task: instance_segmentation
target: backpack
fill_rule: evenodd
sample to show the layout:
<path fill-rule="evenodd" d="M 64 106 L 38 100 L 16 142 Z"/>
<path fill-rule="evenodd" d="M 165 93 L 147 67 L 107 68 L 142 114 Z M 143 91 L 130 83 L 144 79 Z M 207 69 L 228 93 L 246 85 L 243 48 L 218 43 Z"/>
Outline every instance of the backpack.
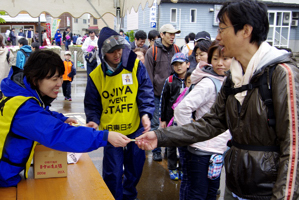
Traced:
<path fill-rule="evenodd" d="M 268 114 L 267 112 L 268 118 L 268 125 L 274 128 L 275 128 L 276 121 L 275 123 L 275 117 L 273 104 L 272 97 L 272 78 L 273 72 L 276 68 L 277 64 L 270 66 L 266 68 L 264 73 L 260 76 L 256 82 L 248 84 L 238 88 L 233 88 L 232 85 L 232 80 L 228 81 L 224 84 L 224 88 L 226 99 L 226 101 L 229 95 L 234 95 L 240 92 L 247 90 L 249 91 L 255 88 L 258 88 L 263 101 L 268 109 Z"/>
<path fill-rule="evenodd" d="M 189 51 L 188 52 L 188 57 L 192 55 L 193 50 L 187 45 L 189 44 L 186 45 Z"/>
<path fill-rule="evenodd" d="M 25 58 L 25 63 L 26 63 L 29 57 L 30 53 L 29 54 L 29 55 L 22 49 L 19 50 L 24 54 Z"/>
<path fill-rule="evenodd" d="M 154 67 L 156 64 L 158 50 L 158 47 L 154 44 L 152 47 L 152 53 L 154 61 Z M 173 45 L 176 53 L 180 52 L 180 50 L 178 46 L 174 44 Z"/>
<path fill-rule="evenodd" d="M 216 92 L 216 100 L 217 98 L 218 94 L 222 86 L 221 81 L 215 78 L 211 77 L 207 77 L 209 76 L 203 78 L 209 78 L 214 84 Z M 185 97 L 188 93 L 192 92 L 191 91 L 197 83 L 196 84 L 192 84 L 189 88 L 188 91 L 185 93 Z M 195 115 L 196 111 L 195 111 L 193 112 L 192 113 L 192 117 L 195 121 L 196 118 Z"/>

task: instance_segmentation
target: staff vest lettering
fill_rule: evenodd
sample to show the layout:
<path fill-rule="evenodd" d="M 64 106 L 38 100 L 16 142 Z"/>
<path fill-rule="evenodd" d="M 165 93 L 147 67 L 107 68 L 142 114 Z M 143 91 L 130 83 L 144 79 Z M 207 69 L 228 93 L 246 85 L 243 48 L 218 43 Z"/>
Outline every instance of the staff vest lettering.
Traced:
<path fill-rule="evenodd" d="M 3 157 L 3 152 L 5 152 L 6 146 L 6 142 L 9 136 L 10 137 L 17 137 L 18 139 L 22 139 L 22 137 L 15 135 L 11 130 L 13 120 L 16 113 L 20 107 L 30 99 L 34 99 L 35 100 L 40 104 L 38 100 L 34 97 L 14 96 L 16 97 L 5 97 L 5 96 L 1 99 L 0 104 L 0 160 L 8 163 L 11 165 L 22 167 L 25 167 L 25 178 L 28 178 L 28 171 L 30 167 L 34 152 L 34 149 L 37 143 L 35 140 L 32 144 L 30 155 L 28 155 L 27 162 L 25 163 L 14 163 L 7 158 Z"/>
<path fill-rule="evenodd" d="M 101 116 L 99 128 L 101 130 L 106 130 L 119 132 L 125 135 L 133 134 L 138 128 L 140 124 L 140 119 L 139 112 L 136 99 L 137 98 L 138 86 L 137 72 L 139 60 L 136 58 L 132 72 L 124 68 L 119 74 L 112 76 L 108 76 L 104 74 L 101 65 L 91 72 L 90 75 L 101 97 L 102 108 L 103 110 Z"/>

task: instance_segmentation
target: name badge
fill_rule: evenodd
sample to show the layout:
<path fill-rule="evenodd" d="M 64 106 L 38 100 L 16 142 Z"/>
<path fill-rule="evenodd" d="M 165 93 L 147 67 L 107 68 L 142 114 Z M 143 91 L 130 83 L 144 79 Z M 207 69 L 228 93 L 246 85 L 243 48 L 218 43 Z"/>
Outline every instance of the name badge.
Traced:
<path fill-rule="evenodd" d="M 122 77 L 123 85 L 132 85 L 133 83 L 132 74 L 122 74 Z"/>

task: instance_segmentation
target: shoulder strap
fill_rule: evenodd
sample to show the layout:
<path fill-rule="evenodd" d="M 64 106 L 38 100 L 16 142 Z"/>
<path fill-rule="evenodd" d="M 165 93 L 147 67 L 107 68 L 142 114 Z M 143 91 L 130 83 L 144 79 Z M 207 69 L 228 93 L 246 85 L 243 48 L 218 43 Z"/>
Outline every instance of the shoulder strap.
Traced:
<path fill-rule="evenodd" d="M 270 66 L 266 68 L 264 73 L 260 76 L 256 82 L 248 84 L 238 88 L 233 88 L 232 85 L 232 81 L 227 79 L 224 88 L 226 99 L 227 99 L 229 95 L 234 95 L 240 92 L 247 90 L 251 90 L 254 88 L 259 88 L 259 92 L 263 101 L 267 107 L 268 109 L 267 113 L 268 117 L 268 125 L 274 127 L 275 127 L 275 117 L 273 104 L 272 95 L 272 78 L 273 72 L 275 69 L 277 65 L 273 65 L 275 66 Z"/>
<path fill-rule="evenodd" d="M 10 51 L 8 50 L 6 57 L 7 62 L 10 63 L 9 59 L 10 55 Z"/>
<path fill-rule="evenodd" d="M 154 62 L 154 66 L 156 65 L 157 55 L 157 50 L 158 52 L 157 48 L 158 49 L 156 45 L 153 45 L 152 48 L 152 53 Z"/>
<path fill-rule="evenodd" d="M 176 53 L 180 52 L 179 47 L 178 46 L 174 44 L 175 51 Z"/>
<path fill-rule="evenodd" d="M 185 46 L 189 49 L 187 50 L 191 50 L 188 44 Z"/>
<path fill-rule="evenodd" d="M 204 78 L 208 78 L 214 83 L 216 92 L 216 99 L 217 97 L 222 85 L 220 80 L 216 79 L 217 78 L 209 77 L 208 76 Z"/>
<path fill-rule="evenodd" d="M 27 61 L 28 56 L 29 57 L 26 52 L 22 49 L 19 50 L 25 55 Z"/>
<path fill-rule="evenodd" d="M 276 68 L 277 65 L 276 65 L 272 67 L 268 67 L 264 70 L 266 70 L 260 78 L 259 81 L 260 82 L 259 87 L 259 91 L 264 102 L 268 109 L 268 125 L 274 127 L 275 127 L 275 118 L 273 102 L 272 97 L 272 78 L 273 72 Z"/>
<path fill-rule="evenodd" d="M 172 83 L 173 79 L 173 75 L 171 75 L 170 77 L 169 75 L 168 82 L 171 83 Z"/>

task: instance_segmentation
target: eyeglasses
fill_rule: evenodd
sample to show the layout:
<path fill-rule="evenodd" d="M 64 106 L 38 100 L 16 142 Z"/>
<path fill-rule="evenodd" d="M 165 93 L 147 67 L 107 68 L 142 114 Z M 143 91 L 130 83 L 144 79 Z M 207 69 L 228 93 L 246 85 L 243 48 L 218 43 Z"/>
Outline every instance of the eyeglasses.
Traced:
<path fill-rule="evenodd" d="M 218 29 L 218 33 L 221 34 L 223 31 L 224 30 L 230 27 L 233 27 L 237 25 L 230 25 L 232 26 L 228 26 L 223 28 L 219 27 Z"/>

